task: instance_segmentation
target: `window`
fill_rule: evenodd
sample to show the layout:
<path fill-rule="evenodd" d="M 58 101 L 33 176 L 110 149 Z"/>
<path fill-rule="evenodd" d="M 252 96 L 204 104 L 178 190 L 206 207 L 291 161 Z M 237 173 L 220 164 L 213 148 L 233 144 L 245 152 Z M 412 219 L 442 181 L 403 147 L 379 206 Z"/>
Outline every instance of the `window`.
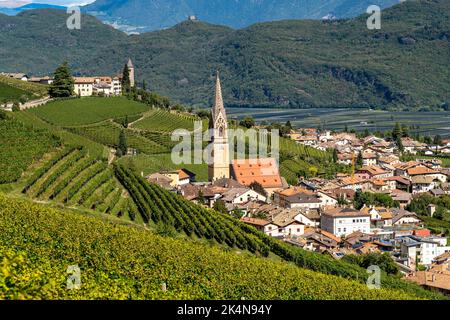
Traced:
<path fill-rule="evenodd" d="M 343 232 L 346 232 L 346 228 L 343 228 Z"/>
<path fill-rule="evenodd" d="M 341 228 L 338 228 L 338 232 L 340 233 L 341 232 Z"/>
<path fill-rule="evenodd" d="M 282 231 L 284 230 L 280 228 L 278 231 L 280 233 L 284 232 Z"/>
<path fill-rule="evenodd" d="M 272 230 L 272 227 L 270 226 L 269 225 L 268 230 Z"/>
<path fill-rule="evenodd" d="M 356 221 L 356 219 L 353 219 L 353 223 L 357 222 Z"/>
<path fill-rule="evenodd" d="M 297 232 L 301 232 L 300 228 L 297 228 Z"/>

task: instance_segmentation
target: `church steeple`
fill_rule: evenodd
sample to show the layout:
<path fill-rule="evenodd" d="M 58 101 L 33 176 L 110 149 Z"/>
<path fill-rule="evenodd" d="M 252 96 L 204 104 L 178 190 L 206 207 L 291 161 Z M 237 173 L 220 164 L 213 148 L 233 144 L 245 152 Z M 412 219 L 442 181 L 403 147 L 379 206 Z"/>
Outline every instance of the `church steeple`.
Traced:
<path fill-rule="evenodd" d="M 214 105 L 212 106 L 210 123 L 209 126 L 212 133 L 211 139 L 212 145 L 212 150 L 208 173 L 210 182 L 222 178 L 229 178 L 230 175 L 229 170 L 229 155 L 228 134 L 227 130 L 228 128 L 226 112 L 224 106 L 219 72 L 217 71 L 216 77 Z"/>

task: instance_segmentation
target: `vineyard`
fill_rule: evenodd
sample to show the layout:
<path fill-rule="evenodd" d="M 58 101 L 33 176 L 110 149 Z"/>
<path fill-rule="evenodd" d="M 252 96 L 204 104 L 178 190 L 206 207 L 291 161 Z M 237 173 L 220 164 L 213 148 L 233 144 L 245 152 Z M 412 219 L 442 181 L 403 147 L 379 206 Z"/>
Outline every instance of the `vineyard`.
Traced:
<path fill-rule="evenodd" d="M 165 140 L 161 134 L 151 135 L 142 134 L 136 131 L 128 129 L 125 129 L 120 125 L 112 121 L 106 121 L 101 123 L 87 126 L 67 127 L 65 129 L 70 132 L 90 139 L 104 145 L 115 148 L 117 145 L 120 132 L 124 130 L 128 146 L 137 149 L 138 153 L 153 154 L 167 153 L 171 151 L 170 144 L 172 144 L 168 135 Z"/>
<path fill-rule="evenodd" d="M 194 122 L 200 120 L 192 115 L 186 114 L 178 114 L 172 113 L 168 111 L 155 109 L 146 114 L 144 118 L 133 125 L 135 128 L 144 130 L 152 132 L 158 132 L 162 133 L 171 134 L 174 130 L 179 129 L 185 129 L 190 131 L 194 131 Z M 207 129 L 203 123 L 203 130 Z"/>
<path fill-rule="evenodd" d="M 369 290 L 366 285 L 353 281 L 298 268 L 292 265 L 260 258 L 247 254 L 238 254 L 207 246 L 158 236 L 142 229 L 104 221 L 95 217 L 53 209 L 26 201 L 8 198 L 0 194 L 0 260 L 2 264 L 0 271 L 0 299 L 233 299 L 387 299 L 412 299 L 417 297 L 389 289 Z M 81 285 L 80 290 L 66 290 L 67 268 L 74 265 L 80 267 Z M 166 289 L 161 288 L 164 282 Z"/>
<path fill-rule="evenodd" d="M 47 94 L 47 87 L 44 85 L 19 80 L 9 77 L 4 76 L 0 76 L 0 102 L 6 100 L 10 101 L 14 100 L 18 100 L 21 96 L 25 96 L 28 98 L 38 98 L 43 96 Z"/>
<path fill-rule="evenodd" d="M 111 119 L 141 114 L 148 110 L 148 107 L 144 104 L 129 100 L 123 97 L 112 97 L 108 98 L 90 97 L 78 98 L 54 101 L 38 108 L 31 109 L 27 111 L 41 118 L 50 123 L 62 126 L 75 126 L 91 124 Z"/>
<path fill-rule="evenodd" d="M 33 162 L 38 160 L 48 151 L 60 145 L 60 139 L 53 135 L 48 131 L 44 129 L 34 129 L 14 119 L 12 119 L 0 110 L 0 143 L 1 147 L 0 158 L 0 184 L 15 182 L 21 177 L 23 173 Z"/>
<path fill-rule="evenodd" d="M 135 202 L 145 222 L 161 223 L 189 236 L 194 235 L 201 238 L 206 238 L 231 247 L 249 251 L 267 257 L 271 251 L 286 261 L 292 262 L 298 266 L 327 274 L 331 274 L 350 279 L 356 279 L 365 283 L 368 276 L 366 270 L 356 265 L 336 260 L 328 256 L 306 251 L 290 245 L 266 235 L 228 215 L 222 214 L 195 204 L 169 192 L 156 185 L 150 184 L 124 167 L 117 165 L 115 169 L 117 177 L 128 191 Z M 440 297 L 415 285 L 401 280 L 395 277 L 384 274 L 382 278 L 382 285 L 389 288 L 400 289 L 406 292 L 428 298 Z"/>
<path fill-rule="evenodd" d="M 67 147 L 55 153 L 49 160 L 45 162 L 38 168 L 34 172 L 27 180 L 22 192 L 31 198 L 43 201 L 52 201 L 66 205 L 88 209 L 107 214 L 111 214 L 117 217 L 124 217 L 133 221 L 142 221 L 139 216 L 132 200 L 124 197 L 125 193 L 123 189 L 116 179 L 112 170 L 105 162 L 88 156 L 86 151 L 80 147 Z"/>

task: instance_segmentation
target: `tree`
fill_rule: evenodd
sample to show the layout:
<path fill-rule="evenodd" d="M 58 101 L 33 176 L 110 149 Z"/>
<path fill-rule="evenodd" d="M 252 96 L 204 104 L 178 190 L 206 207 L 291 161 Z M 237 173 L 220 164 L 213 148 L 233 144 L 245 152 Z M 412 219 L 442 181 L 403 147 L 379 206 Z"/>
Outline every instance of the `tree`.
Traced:
<path fill-rule="evenodd" d="M 204 194 L 202 190 L 199 190 L 199 193 L 197 199 L 198 203 L 203 204 L 201 205 L 205 204 L 206 200 L 205 199 Z"/>
<path fill-rule="evenodd" d="M 56 98 L 70 97 L 70 96 L 74 95 L 74 80 L 72 76 L 67 62 L 65 62 L 55 70 L 54 75 L 54 79 L 53 83 L 49 87 L 48 92 L 51 97 Z"/>
<path fill-rule="evenodd" d="M 124 130 L 121 130 L 119 137 L 119 139 L 117 149 L 117 156 L 123 156 L 127 154 L 128 147 L 127 146 L 126 138 Z"/>
<path fill-rule="evenodd" d="M 285 126 L 291 130 L 292 130 L 292 126 L 290 121 L 288 120 L 285 125 Z"/>
<path fill-rule="evenodd" d="M 19 102 L 15 101 L 14 102 L 12 107 L 12 111 L 15 112 L 21 111 L 20 110 L 20 106 Z"/>
<path fill-rule="evenodd" d="M 269 196 L 267 192 L 261 184 L 256 181 L 255 181 L 251 183 L 249 187 L 256 192 L 264 196 L 265 197 Z"/>
<path fill-rule="evenodd" d="M 334 163 L 337 163 L 338 159 L 338 152 L 336 148 L 334 148 L 333 151 L 332 158 Z"/>
<path fill-rule="evenodd" d="M 145 80 L 143 80 L 142 85 L 142 90 L 146 91 L 146 84 Z"/>
<path fill-rule="evenodd" d="M 363 165 L 363 158 L 361 150 L 358 154 L 356 162 L 357 167 L 362 167 Z"/>
<path fill-rule="evenodd" d="M 240 121 L 240 125 L 248 129 L 253 127 L 254 125 L 255 127 L 255 122 L 253 118 L 254 117 L 248 116 L 242 120 Z"/>
<path fill-rule="evenodd" d="M 128 116 L 125 116 L 125 117 L 122 122 L 122 125 L 124 128 L 128 128 L 129 123 Z"/>
<path fill-rule="evenodd" d="M 402 132 L 402 137 L 409 137 L 409 130 L 408 126 L 404 124 L 404 125 L 401 126 Z"/>
<path fill-rule="evenodd" d="M 403 136 L 402 135 L 402 129 L 400 123 L 397 122 L 394 127 L 393 131 L 392 132 L 392 138 L 395 140 L 399 137 Z"/>
<path fill-rule="evenodd" d="M 396 144 L 398 149 L 400 153 L 403 153 L 404 149 L 404 147 L 400 136 L 397 136 L 396 140 Z"/>
<path fill-rule="evenodd" d="M 214 204 L 213 209 L 219 212 L 224 213 L 228 213 L 228 211 L 226 207 L 225 202 L 223 200 L 219 199 Z"/>
<path fill-rule="evenodd" d="M 348 133 L 348 127 L 349 126 L 345 125 L 344 130 L 344 132 Z"/>
<path fill-rule="evenodd" d="M 128 95 L 131 91 L 131 84 L 129 70 L 127 64 L 125 64 L 122 74 L 122 79 L 121 83 L 122 87 L 122 94 L 124 95 Z"/>
<path fill-rule="evenodd" d="M 437 146 L 442 145 L 442 137 L 440 135 L 436 135 L 433 140 L 433 144 L 435 144 Z"/>

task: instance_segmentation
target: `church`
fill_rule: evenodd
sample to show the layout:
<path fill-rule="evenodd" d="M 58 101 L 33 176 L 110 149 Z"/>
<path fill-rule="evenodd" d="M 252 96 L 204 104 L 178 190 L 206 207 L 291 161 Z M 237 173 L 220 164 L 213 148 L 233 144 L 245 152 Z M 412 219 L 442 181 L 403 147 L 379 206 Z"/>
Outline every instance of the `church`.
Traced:
<path fill-rule="evenodd" d="M 211 158 L 208 162 L 208 177 L 210 182 L 214 182 L 220 179 L 227 179 L 231 178 L 243 185 L 248 186 L 255 181 L 261 184 L 270 194 L 276 190 L 284 187 L 285 183 L 280 176 L 276 159 L 272 158 L 244 159 L 230 159 L 230 152 L 227 117 L 222 95 L 221 83 L 218 71 L 216 77 L 214 102 L 212 107 L 209 127 L 211 134 L 210 144 L 211 150 L 210 154 Z"/>

